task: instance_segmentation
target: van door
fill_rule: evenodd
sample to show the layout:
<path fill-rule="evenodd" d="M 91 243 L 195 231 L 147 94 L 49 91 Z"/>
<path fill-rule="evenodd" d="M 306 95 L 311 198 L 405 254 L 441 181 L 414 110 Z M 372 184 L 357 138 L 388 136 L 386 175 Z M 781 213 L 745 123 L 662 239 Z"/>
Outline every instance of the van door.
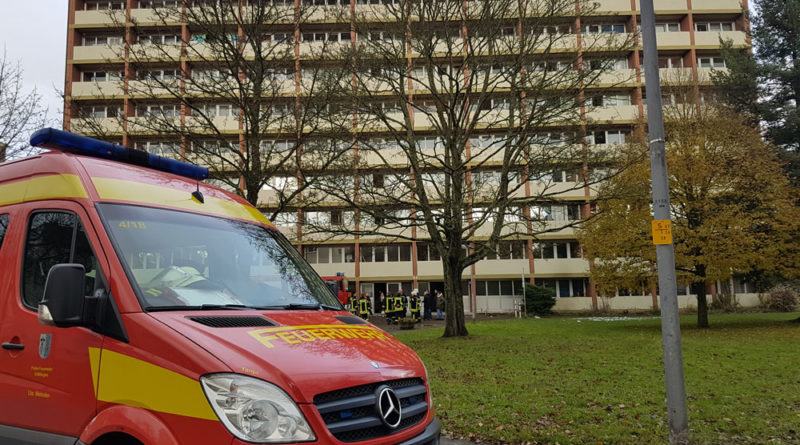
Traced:
<path fill-rule="evenodd" d="M 0 395 L 4 396 L 0 408 L 0 443 L 73 443 L 96 412 L 95 384 L 92 371 L 92 357 L 97 366 L 104 337 L 84 327 L 60 328 L 42 325 L 38 322 L 37 309 L 49 270 L 53 265 L 61 263 L 82 263 L 86 269 L 86 294 L 93 293 L 96 282 L 104 281 L 103 269 L 108 270 L 99 242 L 84 210 L 78 204 L 62 203 L 41 211 L 43 202 L 23 205 L 17 215 L 15 235 L 25 240 L 17 245 L 17 252 L 4 252 L 14 256 L 16 264 L 13 295 L 3 295 L 0 300 L 6 300 L 0 315 L 0 340 L 4 344 L 0 355 Z"/>

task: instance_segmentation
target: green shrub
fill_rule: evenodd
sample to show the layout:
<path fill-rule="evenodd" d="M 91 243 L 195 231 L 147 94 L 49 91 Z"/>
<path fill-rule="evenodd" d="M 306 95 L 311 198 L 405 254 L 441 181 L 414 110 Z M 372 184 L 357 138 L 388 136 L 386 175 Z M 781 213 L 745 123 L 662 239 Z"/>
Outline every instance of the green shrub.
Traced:
<path fill-rule="evenodd" d="M 547 287 L 528 284 L 526 284 L 524 293 L 525 297 L 526 310 L 527 314 L 540 315 L 548 315 L 552 313 L 552 307 L 555 305 L 556 301 L 553 290 Z"/>
<path fill-rule="evenodd" d="M 800 300 L 797 289 L 789 285 L 781 284 L 772 288 L 765 294 L 759 296 L 762 305 L 765 309 L 782 312 L 790 312 L 795 310 Z"/>

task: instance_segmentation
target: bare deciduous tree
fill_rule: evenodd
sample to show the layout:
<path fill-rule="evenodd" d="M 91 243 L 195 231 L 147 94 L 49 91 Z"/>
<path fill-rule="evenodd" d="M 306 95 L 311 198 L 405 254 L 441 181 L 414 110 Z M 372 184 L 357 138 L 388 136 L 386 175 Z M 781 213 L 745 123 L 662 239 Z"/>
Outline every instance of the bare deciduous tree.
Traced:
<path fill-rule="evenodd" d="M 47 119 L 47 109 L 42 105 L 40 96 L 35 89 L 26 92 L 23 83 L 23 70 L 19 63 L 8 60 L 4 50 L 0 62 L 0 163 L 8 159 L 27 154 L 33 149 L 29 144 L 29 138 L 32 132 L 45 126 Z"/>
<path fill-rule="evenodd" d="M 354 171 L 346 175 L 329 175 L 319 184 L 327 194 L 357 212 L 352 222 L 342 217 L 336 224 L 305 222 L 306 230 L 323 233 L 430 242 L 442 259 L 447 311 L 445 337 L 466 335 L 461 287 L 462 271 L 511 239 L 531 240 L 542 233 L 560 230 L 579 222 L 578 208 L 587 202 L 573 195 L 571 218 L 552 222 L 553 205 L 566 210 L 565 192 L 582 191 L 600 179 L 596 167 L 608 161 L 610 152 L 588 147 L 585 140 L 592 87 L 626 80 L 607 75 L 613 61 L 630 50 L 631 39 L 629 33 L 583 35 L 580 46 L 575 17 L 592 12 L 588 3 L 571 0 L 497 0 L 482 2 L 441 0 L 394 2 L 357 10 L 351 22 L 359 38 L 351 56 L 353 72 L 352 86 L 344 91 L 343 103 L 355 109 Z"/>
<path fill-rule="evenodd" d="M 288 206 L 297 207 L 314 203 L 317 195 L 304 192 L 322 172 L 334 167 L 352 147 L 342 142 L 351 131 L 351 117 L 329 109 L 330 96 L 338 90 L 346 65 L 341 62 L 341 44 L 326 40 L 322 46 L 306 47 L 297 53 L 295 42 L 303 37 L 305 19 L 317 10 L 312 7 L 296 8 L 283 2 L 194 1 L 182 0 L 176 6 L 152 8 L 147 23 L 133 23 L 128 27 L 126 43 L 113 58 L 128 60 L 130 68 L 126 74 L 127 93 L 132 99 L 131 109 L 118 113 L 118 126 L 142 141 L 155 141 L 154 150 L 181 156 L 210 168 L 213 181 L 238 193 L 255 205 L 267 205 L 273 218 Z M 90 119 L 82 119 L 82 131 L 100 135 L 107 134 L 109 125 Z M 113 18 L 121 17 L 116 11 L 109 11 Z"/>

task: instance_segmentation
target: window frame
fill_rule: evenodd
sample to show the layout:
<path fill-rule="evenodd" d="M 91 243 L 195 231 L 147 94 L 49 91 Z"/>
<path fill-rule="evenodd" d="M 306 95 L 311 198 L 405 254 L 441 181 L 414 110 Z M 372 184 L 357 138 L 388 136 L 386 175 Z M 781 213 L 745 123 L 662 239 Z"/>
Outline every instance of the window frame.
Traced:
<path fill-rule="evenodd" d="M 95 290 L 106 285 L 105 274 L 104 269 L 107 269 L 106 259 L 102 247 L 97 238 L 94 228 L 84 210 L 81 206 L 75 204 L 62 207 L 40 208 L 34 208 L 25 215 L 26 222 L 22 248 L 23 250 L 21 260 L 19 266 L 19 299 L 25 309 L 34 311 L 38 311 L 38 303 L 36 307 L 28 305 L 25 296 L 25 268 L 26 264 L 25 260 L 29 251 L 28 240 L 31 223 L 35 215 L 43 213 L 59 213 L 71 215 L 75 217 L 75 222 L 80 224 L 83 228 L 88 245 L 96 261 Z M 77 223 L 73 228 L 72 238 L 70 242 L 70 260 L 74 259 L 74 254 L 75 244 L 77 240 Z"/>

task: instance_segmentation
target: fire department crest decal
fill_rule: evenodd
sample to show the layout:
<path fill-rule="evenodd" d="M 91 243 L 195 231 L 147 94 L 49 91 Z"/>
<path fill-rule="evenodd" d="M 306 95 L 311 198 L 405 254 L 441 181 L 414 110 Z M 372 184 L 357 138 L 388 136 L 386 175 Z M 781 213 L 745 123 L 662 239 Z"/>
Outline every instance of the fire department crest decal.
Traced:
<path fill-rule="evenodd" d="M 51 350 L 52 340 L 52 334 L 41 334 L 39 342 L 39 355 L 42 359 L 46 359 L 49 355 Z"/>

